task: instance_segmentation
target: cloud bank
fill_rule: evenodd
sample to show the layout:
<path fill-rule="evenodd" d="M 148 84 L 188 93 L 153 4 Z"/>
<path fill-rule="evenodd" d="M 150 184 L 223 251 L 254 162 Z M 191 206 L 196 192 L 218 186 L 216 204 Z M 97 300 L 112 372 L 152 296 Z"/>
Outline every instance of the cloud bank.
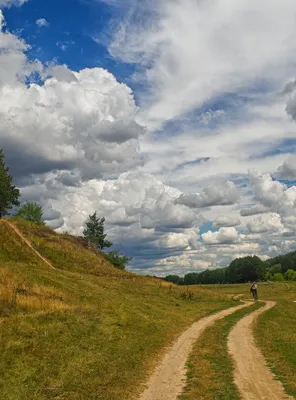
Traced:
<path fill-rule="evenodd" d="M 30 43 L 6 29 L 4 14 L 0 12 L 0 147 L 4 149 L 8 165 L 22 193 L 22 199 L 42 203 L 47 224 L 58 230 L 81 234 L 86 217 L 95 211 L 105 217 L 108 236 L 122 252 L 134 258 L 130 268 L 137 272 L 164 275 L 171 273 L 181 274 L 228 264 L 234 257 L 257 254 L 263 258 L 295 249 L 296 222 L 295 151 L 295 78 L 294 41 L 288 39 L 295 36 L 295 1 L 285 0 L 280 7 L 278 1 L 254 1 L 198 2 L 191 0 L 179 1 L 169 4 L 161 0 L 153 9 L 148 2 L 127 1 L 122 9 L 126 13 L 109 45 L 109 50 L 116 59 L 135 63 L 135 73 L 130 82 L 140 86 L 136 99 L 132 89 L 104 68 L 71 69 L 62 63 L 41 61 L 29 58 Z M 142 25 L 130 23 L 144 13 L 146 17 Z M 0 6 L 20 5 L 24 2 L 0 1 Z"/>

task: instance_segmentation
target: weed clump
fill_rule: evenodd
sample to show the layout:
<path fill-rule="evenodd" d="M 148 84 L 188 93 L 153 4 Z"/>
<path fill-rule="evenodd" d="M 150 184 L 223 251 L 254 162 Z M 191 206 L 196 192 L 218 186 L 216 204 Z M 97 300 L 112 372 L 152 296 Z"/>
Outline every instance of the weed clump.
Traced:
<path fill-rule="evenodd" d="M 189 300 L 189 301 L 193 300 L 194 296 L 194 293 L 187 287 L 186 291 L 182 292 L 180 296 L 183 300 Z"/>

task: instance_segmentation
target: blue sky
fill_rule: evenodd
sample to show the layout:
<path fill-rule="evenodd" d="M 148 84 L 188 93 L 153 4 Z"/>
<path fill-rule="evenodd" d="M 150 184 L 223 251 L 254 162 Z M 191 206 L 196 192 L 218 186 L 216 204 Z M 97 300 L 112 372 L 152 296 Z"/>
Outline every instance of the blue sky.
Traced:
<path fill-rule="evenodd" d="M 108 235 L 115 245 L 133 258 L 130 268 L 137 272 L 155 274 L 184 273 L 227 264 L 235 257 L 256 254 L 264 258 L 295 249 L 296 233 L 296 146 L 295 43 L 290 39 L 296 36 L 295 20 L 296 6 L 295 0 L 283 0 L 283 7 L 275 0 L 240 0 L 197 2 L 192 0 L 158 1 L 153 4 L 147 0 L 67 0 L 59 1 L 27 0 L 19 7 L 20 0 L 0 0 L 1 18 L 7 23 L 0 33 L 0 146 L 4 148 L 7 162 L 21 191 L 23 201 L 36 201 L 42 204 L 47 223 L 55 229 L 80 234 L 88 214 L 95 211 L 105 217 Z"/>
<path fill-rule="evenodd" d="M 110 21 L 116 17 L 117 12 L 115 8 L 104 3 L 90 0 L 53 0 L 49 1 L 37 0 L 30 0 L 21 7 L 12 7 L 4 11 L 9 31 L 20 31 L 20 35 L 30 44 L 31 48 L 28 53 L 31 59 L 37 58 L 44 63 L 53 61 L 67 64 L 70 69 L 77 71 L 84 68 L 102 67 L 107 69 L 115 75 L 119 81 L 127 82 L 135 69 L 132 65 L 117 61 L 110 55 L 104 43 L 107 39 Z M 49 23 L 49 27 L 39 27 L 35 22 L 42 17 Z M 101 37 L 102 43 L 93 39 Z M 66 46 L 65 51 L 60 47 Z"/>

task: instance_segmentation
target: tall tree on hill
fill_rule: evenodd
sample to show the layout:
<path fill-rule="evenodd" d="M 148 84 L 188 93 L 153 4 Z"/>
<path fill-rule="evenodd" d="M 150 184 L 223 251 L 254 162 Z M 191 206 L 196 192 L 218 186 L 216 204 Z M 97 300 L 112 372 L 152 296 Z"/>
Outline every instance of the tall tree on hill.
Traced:
<path fill-rule="evenodd" d="M 20 195 L 19 191 L 16 187 L 12 185 L 12 176 L 9 175 L 9 170 L 6 166 L 5 163 L 3 150 L 0 150 L 0 219 L 7 215 L 12 208 L 19 205 L 18 199 Z"/>
<path fill-rule="evenodd" d="M 89 219 L 85 222 L 86 227 L 83 232 L 84 237 L 94 244 L 100 249 L 103 250 L 104 248 L 108 248 L 112 246 L 111 242 L 105 239 L 107 235 L 104 232 L 104 228 L 105 218 L 100 218 L 98 217 L 96 211 L 93 215 L 89 215 Z"/>
<path fill-rule="evenodd" d="M 14 215 L 17 217 L 20 217 L 32 222 L 34 222 L 38 224 L 44 224 L 43 217 L 43 213 L 42 206 L 34 202 L 27 202 L 20 207 Z"/>

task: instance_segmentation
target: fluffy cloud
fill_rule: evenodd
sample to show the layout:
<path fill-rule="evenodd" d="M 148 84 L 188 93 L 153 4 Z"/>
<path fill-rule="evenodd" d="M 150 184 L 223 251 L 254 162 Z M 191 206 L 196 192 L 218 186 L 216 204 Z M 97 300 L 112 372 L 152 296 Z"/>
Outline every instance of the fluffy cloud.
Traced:
<path fill-rule="evenodd" d="M 4 30 L 6 24 L 3 13 L 0 8 L 0 88 L 2 89 L 20 81 L 24 81 L 25 77 L 36 71 L 40 70 L 41 65 L 37 62 L 29 62 L 25 53 L 30 47 L 25 41 L 12 34 L 8 31 Z"/>
<path fill-rule="evenodd" d="M 60 81 L 56 78 L 47 79 L 42 87 L 33 83 L 29 88 L 23 85 L 12 87 L 3 87 L 0 93 L 0 102 L 3 115 L 0 132 L 0 139 L 4 148 L 9 149 L 9 161 L 16 166 L 13 172 L 17 175 L 32 173 L 41 173 L 48 172 L 54 169 L 79 169 L 83 179 L 98 178 L 105 174 L 117 174 L 141 164 L 139 149 L 138 137 L 143 133 L 143 129 L 134 120 L 136 109 L 129 89 L 124 85 L 118 84 L 112 75 L 101 69 L 93 69 L 73 73 L 76 79 L 71 82 Z M 15 161 L 22 156 L 24 164 L 18 167 Z M 38 131 L 33 127 L 38 126 Z"/>
<path fill-rule="evenodd" d="M 293 224 L 290 223 L 296 215 L 296 185 L 289 188 L 284 184 L 278 181 L 272 179 L 272 177 L 268 174 L 262 174 L 258 171 L 249 171 L 250 181 L 251 187 L 254 193 L 255 199 L 259 201 L 265 207 L 269 207 L 269 209 L 277 214 L 271 214 L 273 216 L 267 221 L 262 217 L 255 220 L 255 223 L 251 222 L 249 224 L 249 228 L 253 231 L 257 229 L 264 231 L 270 230 L 272 228 L 280 229 L 284 227 L 289 231 L 294 231 Z M 281 222 L 278 221 L 277 213 L 281 218 Z M 283 234 L 288 234 L 286 230 Z M 280 227 L 280 223 L 284 226 Z"/>
<path fill-rule="evenodd" d="M 149 174 L 137 172 L 122 173 L 116 180 L 90 180 L 86 182 L 76 181 L 74 176 L 72 176 L 74 183 L 67 180 L 71 178 L 64 172 L 47 174 L 45 177 L 22 189 L 22 195 L 25 200 L 35 201 L 42 197 L 45 205 L 48 201 L 51 207 L 63 214 L 64 218 L 64 229 L 69 230 L 77 234 L 81 233 L 82 226 L 88 215 L 96 210 L 103 215 L 108 216 L 107 221 L 111 231 L 118 226 L 127 227 L 137 223 L 144 230 L 152 230 L 164 235 L 168 232 L 176 232 L 188 237 L 188 242 L 193 242 L 198 233 L 192 229 L 193 225 L 198 223 L 199 214 L 181 205 L 174 204 L 174 199 L 180 194 L 178 190 L 165 185 Z M 69 185 L 65 187 L 65 180 Z M 158 234 L 153 237 L 157 240 Z M 66 179 L 61 180 L 61 175 Z"/>
<path fill-rule="evenodd" d="M 134 79 L 148 84 L 149 92 L 142 90 L 136 95 L 142 109 L 137 108 L 132 90 L 103 68 L 87 68 L 74 72 L 65 65 L 28 60 L 30 45 L 4 28 L 4 16 L 0 13 L 0 143 L 17 184 L 21 187 L 22 199 L 41 203 L 47 223 L 59 231 L 68 230 L 75 234 L 81 234 L 84 221 L 94 211 L 105 217 L 108 236 L 123 253 L 133 257 L 132 268 L 138 272 L 163 274 L 188 272 L 227 264 L 238 255 L 257 254 L 263 257 L 295 248 L 296 187 L 289 188 L 273 178 L 294 179 L 294 159 L 285 159 L 294 149 L 289 145 L 295 138 L 294 122 L 283 109 L 289 95 L 287 111 L 294 116 L 294 83 L 287 87 L 281 97 L 273 93 L 283 86 L 283 80 L 294 71 L 294 42 L 286 39 L 294 36 L 296 29 L 293 17 L 296 6 L 292 0 L 285 0 L 279 8 L 277 0 L 259 2 L 243 0 L 200 2 L 192 0 L 176 0 L 173 5 L 161 0 L 155 5 L 145 0 L 132 3 L 137 14 L 128 13 L 129 17 L 145 15 L 144 24 L 124 22 L 110 46 L 112 54 L 137 63 Z M 199 234 L 200 225 L 212 221 L 219 231 Z M 262 92 L 254 82 L 266 82 L 273 84 Z M 259 59 L 252 49 L 254 39 L 261 54 Z M 63 50 L 73 42 L 57 42 Z M 241 209 L 242 224 L 238 218 L 238 201 Z M 249 183 L 245 172 L 251 167 L 256 169 L 249 172 Z M 261 218 L 251 219 L 254 214 L 263 214 Z M 246 85 L 246 90 L 233 93 Z M 112 5 L 118 0 L 106 0 Z M 239 233 L 234 227 L 240 224 Z M 6 1 L 6 5 L 18 2 Z"/>
<path fill-rule="evenodd" d="M 199 230 L 198 228 L 196 229 L 187 229 L 182 232 L 183 233 L 172 232 L 165 235 L 158 241 L 158 245 L 161 247 L 168 248 L 176 248 L 186 250 L 196 249 L 198 246 Z"/>
<path fill-rule="evenodd" d="M 296 156 L 294 155 L 292 156 L 291 156 L 277 169 L 277 173 L 276 175 L 279 179 L 294 180 L 296 179 Z"/>
<path fill-rule="evenodd" d="M 278 207 L 284 199 L 285 195 L 286 185 L 272 179 L 272 177 L 268 174 L 263 174 L 259 171 L 255 170 L 249 170 L 249 177 L 250 181 L 255 197 L 255 199 L 259 201 L 263 206 L 268 207 Z"/>
<path fill-rule="evenodd" d="M 213 223 L 213 226 L 216 227 L 234 227 L 241 224 L 239 223 L 241 223 L 239 219 L 235 217 L 219 216 L 221 217 L 217 217 Z"/>
<path fill-rule="evenodd" d="M 294 212 L 296 204 L 296 185 L 289 188 L 284 184 L 276 180 L 273 180 L 269 174 L 263 174 L 255 170 L 251 170 L 253 171 L 249 171 L 250 183 L 251 188 L 253 191 L 255 199 L 261 202 L 262 205 L 280 213 L 279 214 L 284 214 Z"/>
<path fill-rule="evenodd" d="M 219 187 L 213 186 L 204 188 L 201 193 L 191 194 L 183 194 L 176 200 L 176 204 L 181 204 L 191 208 L 200 208 L 219 205 L 226 205 L 235 204 L 239 199 L 239 194 L 233 182 L 227 181 L 223 186 Z"/>
<path fill-rule="evenodd" d="M 206 244 L 211 245 L 225 244 L 234 243 L 238 241 L 239 239 L 239 235 L 237 231 L 234 227 L 229 227 L 227 228 L 220 228 L 219 231 L 215 232 L 209 231 L 208 232 L 201 235 L 202 239 Z"/>
<path fill-rule="evenodd" d="M 49 22 L 44 18 L 40 18 L 36 20 L 36 24 L 40 27 L 47 27 L 49 26 Z"/>
<path fill-rule="evenodd" d="M 259 77 L 276 81 L 284 79 L 286 74 L 293 71 L 295 45 L 291 39 L 296 33 L 294 18 L 296 7 L 294 0 L 283 0 L 280 8 L 277 0 L 263 0 L 259 2 L 252 0 L 228 0 L 222 3 L 218 0 L 207 2 L 197 2 L 193 0 L 177 0 L 172 4 L 164 0 L 160 0 L 156 5 L 148 1 L 132 2 L 130 11 L 119 26 L 109 47 L 111 54 L 128 62 L 138 62 L 142 67 L 141 79 L 147 79 L 151 93 L 142 96 L 142 103 L 146 106 L 143 112 L 143 116 L 150 126 L 158 126 L 169 119 L 175 118 L 190 110 L 200 106 L 210 99 L 226 92 L 231 92 L 248 85 Z M 254 42 L 260 56 L 254 53 Z"/>
<path fill-rule="evenodd" d="M 7 160 L 12 166 L 12 172 L 17 176 L 46 173 L 55 170 L 79 170 L 82 179 L 100 178 L 105 175 L 117 174 L 142 164 L 142 160 L 139 150 L 139 137 L 145 130 L 135 122 L 137 110 L 131 90 L 126 85 L 118 83 L 113 75 L 101 68 L 85 69 L 78 72 L 71 71 L 65 66 L 52 66 L 46 69 L 39 62 L 31 63 L 27 60 L 25 52 L 29 47 L 24 41 L 9 33 L 1 31 L 0 36 L 0 46 L 3 50 L 0 55 L 0 98 L 1 116 L 0 141 L 7 154 Z M 39 72 L 44 79 L 44 84 L 31 83 L 28 87 L 24 79 L 34 72 Z M 5 22 L 1 13 L 2 27 Z"/>
<path fill-rule="evenodd" d="M 272 214 L 267 214 L 261 217 L 256 218 L 248 222 L 247 225 L 248 230 L 253 233 L 259 233 L 271 231 L 276 231 L 283 230 L 283 226 L 281 222 L 281 216 L 275 213 L 270 213 Z"/>

